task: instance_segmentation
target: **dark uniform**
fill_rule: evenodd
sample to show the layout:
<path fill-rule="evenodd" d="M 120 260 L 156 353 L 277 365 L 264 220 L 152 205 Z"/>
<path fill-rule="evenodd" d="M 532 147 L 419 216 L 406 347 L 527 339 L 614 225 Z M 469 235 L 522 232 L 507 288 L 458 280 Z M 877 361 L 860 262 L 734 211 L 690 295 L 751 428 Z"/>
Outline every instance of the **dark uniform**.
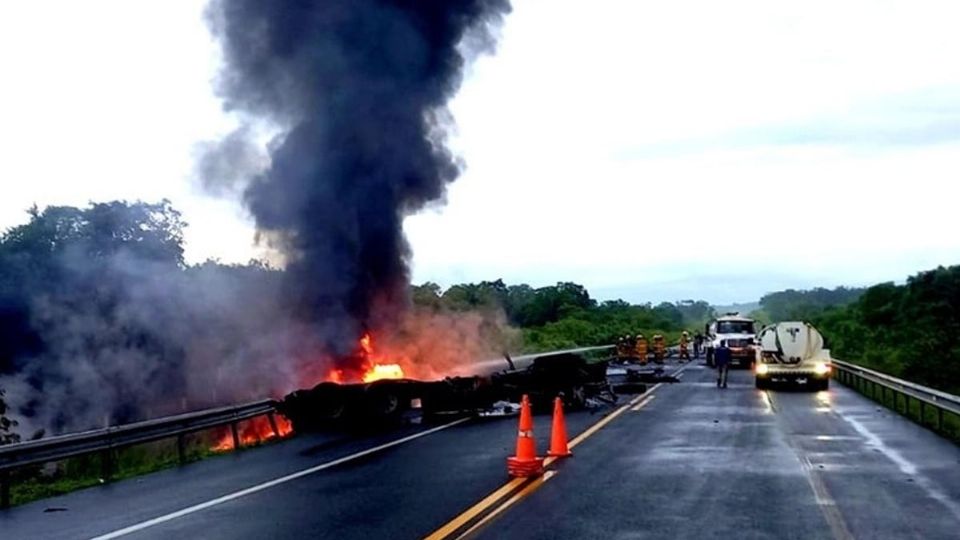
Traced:
<path fill-rule="evenodd" d="M 730 362 L 731 364 L 731 350 L 728 348 L 726 340 L 721 340 L 719 345 L 714 352 L 714 360 L 717 371 L 717 388 L 727 388 L 727 381 Z"/>
<path fill-rule="evenodd" d="M 702 348 L 704 337 L 700 332 L 697 332 L 694 337 L 693 341 L 694 351 L 694 358 L 699 358 L 700 352 Z"/>

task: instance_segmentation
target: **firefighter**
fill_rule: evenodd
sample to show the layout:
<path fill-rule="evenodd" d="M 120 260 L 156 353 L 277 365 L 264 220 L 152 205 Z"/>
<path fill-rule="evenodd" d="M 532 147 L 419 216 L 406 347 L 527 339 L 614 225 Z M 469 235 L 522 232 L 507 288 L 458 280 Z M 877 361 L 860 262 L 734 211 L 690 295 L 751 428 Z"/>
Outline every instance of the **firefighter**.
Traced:
<path fill-rule="evenodd" d="M 635 340 L 630 334 L 624 337 L 625 361 L 630 361 L 634 357 L 635 351 Z"/>
<path fill-rule="evenodd" d="M 664 360 L 665 354 L 665 344 L 663 336 L 660 334 L 655 334 L 652 339 L 653 339 L 653 344 L 654 356 L 655 360 L 658 364 L 662 364 Z"/>
<path fill-rule="evenodd" d="M 615 354 L 618 359 L 622 359 L 624 350 L 624 342 L 623 337 L 617 337 L 615 348 Z"/>
<path fill-rule="evenodd" d="M 679 344 L 679 360 L 681 361 L 685 360 L 689 361 L 690 357 L 688 349 L 689 335 L 687 331 L 683 331 L 680 337 Z"/>
<path fill-rule="evenodd" d="M 637 334 L 635 341 L 635 353 L 641 365 L 645 365 L 648 360 L 648 343 L 645 337 L 641 334 Z"/>

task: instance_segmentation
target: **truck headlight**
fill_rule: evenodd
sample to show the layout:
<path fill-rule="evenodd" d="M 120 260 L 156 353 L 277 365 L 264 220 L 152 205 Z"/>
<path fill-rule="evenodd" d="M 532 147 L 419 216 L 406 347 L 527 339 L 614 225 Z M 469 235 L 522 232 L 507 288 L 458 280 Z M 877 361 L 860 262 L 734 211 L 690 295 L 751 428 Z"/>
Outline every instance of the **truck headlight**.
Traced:
<path fill-rule="evenodd" d="M 765 375 L 768 373 L 769 369 L 767 365 L 762 363 L 757 363 L 756 366 L 755 371 L 756 375 Z"/>
<path fill-rule="evenodd" d="M 814 367 L 814 373 L 821 376 L 830 373 L 830 366 L 825 363 L 817 363 Z"/>

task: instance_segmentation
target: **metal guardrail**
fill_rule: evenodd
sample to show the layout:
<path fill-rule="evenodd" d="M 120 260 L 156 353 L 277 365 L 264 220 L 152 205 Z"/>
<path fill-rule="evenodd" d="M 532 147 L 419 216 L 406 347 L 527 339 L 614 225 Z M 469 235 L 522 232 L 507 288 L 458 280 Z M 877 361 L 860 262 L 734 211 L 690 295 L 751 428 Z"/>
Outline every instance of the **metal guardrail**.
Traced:
<path fill-rule="evenodd" d="M 835 369 L 834 377 L 843 384 L 855 388 L 876 399 L 879 390 L 881 402 L 886 405 L 888 392 L 893 395 L 893 409 L 900 413 L 899 404 L 900 400 L 898 396 L 903 396 L 904 408 L 903 414 L 910 416 L 911 399 L 920 403 L 920 423 L 926 426 L 927 407 L 931 407 L 936 411 L 937 423 L 932 428 L 939 432 L 944 432 L 944 411 L 960 417 L 960 397 L 910 382 L 873 370 L 850 363 L 833 359 L 831 363 Z"/>
<path fill-rule="evenodd" d="M 167 438 L 177 437 L 178 456 L 181 463 L 186 461 L 185 435 L 201 430 L 230 425 L 235 449 L 241 447 L 237 424 L 241 421 L 266 415 L 275 434 L 279 435 L 275 417 L 275 400 L 261 400 L 252 403 L 211 409 L 181 414 L 129 424 L 58 436 L 32 441 L 0 446 L 0 508 L 9 507 L 10 471 L 23 467 L 61 460 L 82 455 L 97 453 L 102 455 L 102 477 L 108 481 L 112 475 L 114 450 Z"/>

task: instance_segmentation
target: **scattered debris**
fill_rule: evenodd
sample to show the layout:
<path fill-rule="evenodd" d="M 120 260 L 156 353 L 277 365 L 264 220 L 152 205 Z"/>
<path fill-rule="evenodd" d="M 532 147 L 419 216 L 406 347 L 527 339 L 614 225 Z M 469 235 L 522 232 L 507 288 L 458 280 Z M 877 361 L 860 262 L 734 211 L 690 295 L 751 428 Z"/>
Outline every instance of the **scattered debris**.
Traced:
<path fill-rule="evenodd" d="M 482 417 L 496 417 L 513 416 L 519 414 L 520 410 L 520 404 L 500 400 L 496 402 L 488 409 L 479 412 L 478 415 Z"/>

